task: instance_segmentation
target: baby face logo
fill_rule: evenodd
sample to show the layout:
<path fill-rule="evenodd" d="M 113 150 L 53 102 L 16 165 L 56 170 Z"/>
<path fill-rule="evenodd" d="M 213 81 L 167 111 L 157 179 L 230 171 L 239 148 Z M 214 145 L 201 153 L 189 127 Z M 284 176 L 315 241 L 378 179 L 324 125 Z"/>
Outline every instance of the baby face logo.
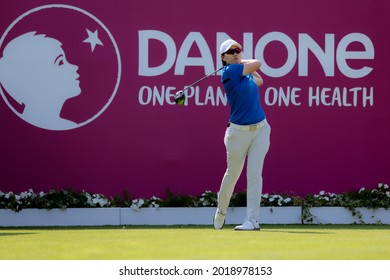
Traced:
<path fill-rule="evenodd" d="M 10 109 L 21 118 L 34 126 L 50 130 L 67 130 L 77 128 L 87 124 L 99 117 L 108 107 L 112 101 L 119 87 L 121 72 L 121 63 L 119 51 L 116 43 L 110 32 L 103 23 L 90 13 L 76 7 L 65 5 L 46 5 L 31 10 L 18 17 L 6 30 L 0 40 L 0 94 Z"/>

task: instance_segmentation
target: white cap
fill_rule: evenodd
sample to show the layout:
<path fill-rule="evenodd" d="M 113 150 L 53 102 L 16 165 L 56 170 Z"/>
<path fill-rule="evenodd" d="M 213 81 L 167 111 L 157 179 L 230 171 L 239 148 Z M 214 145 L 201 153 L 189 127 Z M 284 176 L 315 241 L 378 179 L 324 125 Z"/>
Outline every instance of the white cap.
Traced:
<path fill-rule="evenodd" d="M 242 46 L 237 42 L 231 39 L 227 39 L 229 40 L 226 40 L 221 44 L 220 49 L 220 54 L 222 54 L 226 52 L 228 50 L 233 46 L 236 46 L 240 48 L 241 50 L 242 48 Z"/>

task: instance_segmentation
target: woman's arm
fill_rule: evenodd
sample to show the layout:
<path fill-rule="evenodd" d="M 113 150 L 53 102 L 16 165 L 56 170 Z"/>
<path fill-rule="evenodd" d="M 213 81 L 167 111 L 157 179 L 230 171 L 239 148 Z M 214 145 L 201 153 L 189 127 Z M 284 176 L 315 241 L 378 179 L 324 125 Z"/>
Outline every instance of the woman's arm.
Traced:
<path fill-rule="evenodd" d="M 254 80 L 258 86 L 264 85 L 263 84 L 263 80 L 259 73 L 257 71 L 261 66 L 261 62 L 257 60 L 251 59 L 253 60 L 242 60 L 241 62 L 243 63 L 244 67 L 243 71 L 243 75 L 250 74 L 252 74 Z"/>
<path fill-rule="evenodd" d="M 261 62 L 257 60 L 253 59 L 249 60 L 243 60 L 245 59 L 241 60 L 241 63 L 244 65 L 243 74 L 244 75 L 257 71 L 261 66 Z"/>
<path fill-rule="evenodd" d="M 254 82 L 255 81 L 258 86 L 262 86 L 264 82 L 261 76 L 258 72 L 254 71 L 256 72 L 253 72 L 251 73 L 253 77 Z"/>

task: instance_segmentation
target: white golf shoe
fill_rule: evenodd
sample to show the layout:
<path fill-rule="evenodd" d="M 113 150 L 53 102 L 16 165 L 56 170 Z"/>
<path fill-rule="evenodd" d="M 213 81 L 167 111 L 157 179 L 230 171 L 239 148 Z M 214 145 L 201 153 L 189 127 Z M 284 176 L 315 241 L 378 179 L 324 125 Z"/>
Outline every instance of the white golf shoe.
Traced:
<path fill-rule="evenodd" d="M 222 212 L 218 209 L 217 210 L 215 214 L 213 224 L 214 222 L 214 228 L 219 230 L 222 229 L 225 223 L 225 216 L 226 214 Z"/>
<path fill-rule="evenodd" d="M 258 222 L 254 219 L 248 219 L 241 225 L 235 227 L 235 230 L 242 231 L 259 231 L 260 229 Z"/>

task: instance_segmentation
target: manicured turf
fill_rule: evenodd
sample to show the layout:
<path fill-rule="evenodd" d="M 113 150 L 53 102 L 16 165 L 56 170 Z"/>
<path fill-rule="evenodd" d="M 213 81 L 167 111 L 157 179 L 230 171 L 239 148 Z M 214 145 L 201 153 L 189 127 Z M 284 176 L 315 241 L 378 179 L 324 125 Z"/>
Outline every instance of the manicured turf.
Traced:
<path fill-rule="evenodd" d="M 227 226 L 222 230 L 218 231 L 208 226 L 176 226 L 164 227 L 146 226 L 142 227 L 136 226 L 117 227 L 43 228 L 0 228 L 0 259 L 17 260 L 23 259 L 28 260 L 61 260 L 65 259 L 76 260 L 108 260 L 112 259 L 121 260 L 166 260 L 170 259 L 191 260 L 257 259 L 280 260 L 340 260 L 344 259 L 353 260 L 367 260 L 390 259 L 390 226 L 386 225 L 263 225 L 261 232 L 240 232 L 234 231 L 232 226 Z"/>

